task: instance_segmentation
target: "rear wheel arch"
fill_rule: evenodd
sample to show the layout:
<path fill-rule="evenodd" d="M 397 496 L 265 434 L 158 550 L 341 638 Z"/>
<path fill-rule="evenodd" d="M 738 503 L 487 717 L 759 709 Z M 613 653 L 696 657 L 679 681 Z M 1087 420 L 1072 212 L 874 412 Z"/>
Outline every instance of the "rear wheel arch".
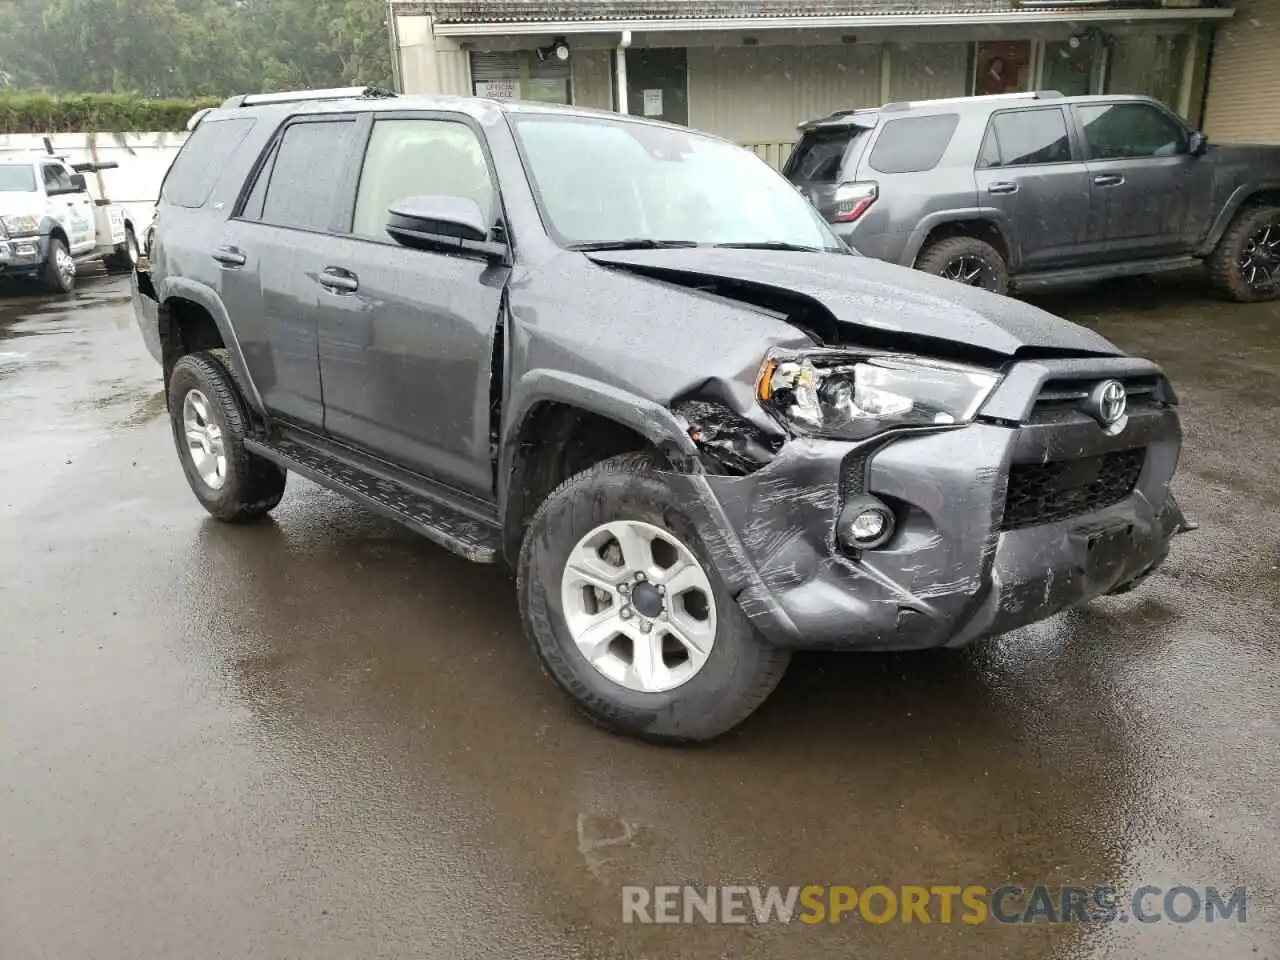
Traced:
<path fill-rule="evenodd" d="M 994 219 L 982 217 L 970 217 L 944 221 L 930 227 L 916 251 L 913 266 L 918 265 L 920 259 L 929 247 L 941 241 L 961 237 L 971 237 L 989 244 L 997 251 L 1007 264 L 1013 265 L 1015 251 L 1001 225 Z"/>

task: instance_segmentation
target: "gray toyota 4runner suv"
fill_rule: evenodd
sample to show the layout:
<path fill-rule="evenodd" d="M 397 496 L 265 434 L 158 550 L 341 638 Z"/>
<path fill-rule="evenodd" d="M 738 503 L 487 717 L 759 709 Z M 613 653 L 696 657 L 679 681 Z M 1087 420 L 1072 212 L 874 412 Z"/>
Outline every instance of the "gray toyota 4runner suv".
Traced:
<path fill-rule="evenodd" d="M 1253 301 L 1280 298 L 1280 147 L 1212 145 L 1156 100 L 1131 96 L 1062 96 L 1054 91 L 888 104 L 880 108 L 842 111 L 807 124 L 783 171 L 825 216 L 837 234 L 863 254 L 1000 292 L 1147 274 L 1204 263 L 1213 286 L 1232 300 Z"/>
<path fill-rule="evenodd" d="M 541 665 L 590 717 L 614 730 L 660 741 L 709 739 L 735 726 L 770 694 L 795 647 L 877 650 L 959 646 L 1136 584 L 1160 564 L 1185 522 L 1169 489 L 1182 442 L 1174 392 L 1155 363 L 1127 356 L 1102 337 L 1027 304 L 852 254 L 786 180 L 739 146 L 677 127 L 607 113 L 476 100 L 336 93 L 233 99 L 201 119 L 163 184 L 153 249 L 135 274 L 134 302 L 145 343 L 162 366 L 177 453 L 194 494 L 214 517 L 236 523 L 266 515 L 281 499 L 289 470 L 385 514 L 471 560 L 514 565 L 519 609 Z"/>

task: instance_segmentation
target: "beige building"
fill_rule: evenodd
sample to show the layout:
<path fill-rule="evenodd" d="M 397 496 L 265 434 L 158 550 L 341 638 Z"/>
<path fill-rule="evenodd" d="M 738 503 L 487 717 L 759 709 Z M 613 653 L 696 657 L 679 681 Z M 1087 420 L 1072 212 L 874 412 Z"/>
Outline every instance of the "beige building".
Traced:
<path fill-rule="evenodd" d="M 1280 0 L 1245 0 L 1270 32 L 1270 42 L 1251 23 L 1235 22 L 1235 10 L 1193 0 L 708 0 L 431 0 L 390 0 L 400 88 L 407 93 L 436 92 L 579 104 L 675 121 L 737 140 L 776 164 L 786 159 L 799 123 L 831 111 L 907 99 L 1052 88 L 1065 93 L 1139 93 L 1159 97 L 1197 125 L 1203 120 L 1207 96 L 1210 137 L 1247 140 L 1263 128 L 1255 113 L 1268 113 L 1271 137 L 1280 125 L 1280 73 L 1265 56 L 1267 43 L 1280 42 Z"/>
<path fill-rule="evenodd" d="M 1280 0 L 1238 0 L 1234 17 L 1220 26 L 1215 35 L 1212 51 L 1209 88 L 1204 121 L 1205 131 L 1212 141 L 1280 144 Z"/>

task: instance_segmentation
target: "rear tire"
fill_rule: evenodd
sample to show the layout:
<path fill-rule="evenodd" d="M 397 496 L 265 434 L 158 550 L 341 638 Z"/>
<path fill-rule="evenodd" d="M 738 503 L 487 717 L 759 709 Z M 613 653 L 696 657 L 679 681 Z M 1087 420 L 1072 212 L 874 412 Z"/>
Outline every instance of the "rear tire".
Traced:
<path fill-rule="evenodd" d="M 121 275 L 131 273 L 136 265 L 140 253 L 137 239 L 132 226 L 126 226 L 125 239 L 122 249 L 108 257 L 104 259 L 104 265 L 109 275 Z"/>
<path fill-rule="evenodd" d="M 712 740 L 736 726 L 760 706 L 784 675 L 790 652 L 765 644 L 722 582 L 690 520 L 648 454 L 628 454 L 608 459 L 564 482 L 544 501 L 527 530 L 517 565 L 517 594 L 526 632 L 543 667 L 586 716 L 611 731 L 654 742 L 671 743 Z M 598 590 L 576 576 L 583 556 L 601 559 L 600 550 L 614 550 L 619 566 L 606 559 L 601 575 L 589 574 L 610 585 Z M 608 539 L 614 530 L 640 533 L 642 564 L 631 564 L 620 539 L 601 548 L 595 538 Z M 643 606 L 633 571 L 648 569 Z M 604 601 L 584 611 L 576 597 L 583 592 Z"/>
<path fill-rule="evenodd" d="M 917 259 L 916 268 L 924 272 L 940 276 L 1003 295 L 1009 292 L 1009 276 L 1007 262 L 992 245 L 975 237 L 961 236 L 934 241 L 927 246 Z"/>
<path fill-rule="evenodd" d="M 214 352 L 185 355 L 176 362 L 169 379 L 168 404 L 175 446 L 191 489 L 208 512 L 217 519 L 233 523 L 249 522 L 267 514 L 281 501 L 286 483 L 286 472 L 276 464 L 249 452 L 243 443 L 251 419 L 228 368 Z"/>
<path fill-rule="evenodd" d="M 55 237 L 50 239 L 46 261 L 40 275 L 41 284 L 46 292 L 56 294 L 68 294 L 74 290 L 76 269 L 66 244 L 60 239 Z"/>
<path fill-rule="evenodd" d="M 1277 299 L 1280 295 L 1280 207 L 1258 206 L 1239 211 L 1208 259 L 1207 264 L 1211 286 L 1220 294 L 1235 302 L 1259 302 Z M 1243 263 L 1258 256 L 1257 266 L 1247 267 Z M 1262 275 L 1270 270 L 1270 283 L 1264 280 Z"/>

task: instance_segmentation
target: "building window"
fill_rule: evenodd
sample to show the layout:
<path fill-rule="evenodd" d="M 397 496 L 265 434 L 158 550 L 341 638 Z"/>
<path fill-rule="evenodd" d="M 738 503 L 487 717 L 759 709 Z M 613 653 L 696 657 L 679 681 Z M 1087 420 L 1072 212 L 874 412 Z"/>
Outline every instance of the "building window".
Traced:
<path fill-rule="evenodd" d="M 1133 94 L 1153 97 L 1176 111 L 1179 107 L 1180 93 L 1191 35 L 1142 35 L 1116 36 L 1111 49 L 1104 94 Z"/>
<path fill-rule="evenodd" d="M 473 92 L 476 96 L 502 100 L 518 100 L 566 104 L 571 103 L 571 70 L 568 63 L 548 58 L 540 58 L 536 51 L 522 50 L 503 52 L 472 52 L 470 56 Z"/>
<path fill-rule="evenodd" d="M 975 95 L 1003 94 L 1024 91 L 1031 89 L 1033 52 L 1031 40 L 980 42 L 976 44 L 974 66 L 973 91 Z"/>

